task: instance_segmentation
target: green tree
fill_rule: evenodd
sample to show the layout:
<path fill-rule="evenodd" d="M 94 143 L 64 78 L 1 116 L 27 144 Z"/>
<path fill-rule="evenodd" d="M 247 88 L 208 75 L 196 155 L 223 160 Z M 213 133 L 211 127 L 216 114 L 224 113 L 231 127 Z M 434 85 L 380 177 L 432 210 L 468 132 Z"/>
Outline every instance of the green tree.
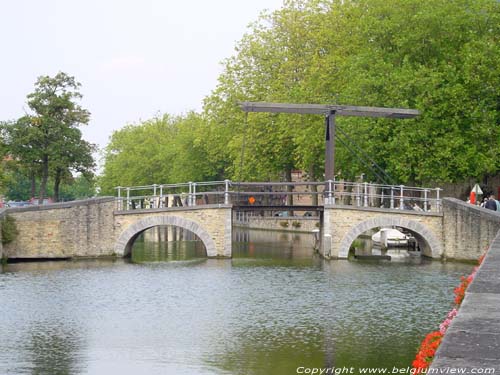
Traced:
<path fill-rule="evenodd" d="M 99 177 L 99 184 L 101 188 L 101 194 L 114 194 L 114 187 L 119 186 L 146 185 L 157 183 L 171 183 L 217 179 L 219 171 L 217 164 L 212 164 L 207 147 L 207 128 L 206 123 L 200 115 L 192 113 L 177 117 L 166 115 L 152 119 L 136 125 L 128 125 L 121 129 L 114 132 L 104 154 L 103 174 Z"/>
<path fill-rule="evenodd" d="M 79 91 L 81 85 L 73 77 L 61 72 L 52 77 L 46 76 L 39 77 L 35 85 L 35 91 L 27 96 L 27 103 L 31 113 L 8 125 L 3 128 L 9 152 L 28 174 L 32 183 L 32 197 L 35 193 L 34 184 L 36 176 L 40 176 L 39 200 L 41 204 L 47 192 L 47 183 L 50 175 L 54 175 L 54 186 L 55 200 L 58 200 L 59 185 L 63 176 L 67 176 L 74 171 L 83 171 L 90 174 L 94 166 L 92 155 L 94 146 L 83 140 L 78 126 L 88 124 L 90 114 L 87 110 L 82 108 L 77 102 L 82 97 Z"/>

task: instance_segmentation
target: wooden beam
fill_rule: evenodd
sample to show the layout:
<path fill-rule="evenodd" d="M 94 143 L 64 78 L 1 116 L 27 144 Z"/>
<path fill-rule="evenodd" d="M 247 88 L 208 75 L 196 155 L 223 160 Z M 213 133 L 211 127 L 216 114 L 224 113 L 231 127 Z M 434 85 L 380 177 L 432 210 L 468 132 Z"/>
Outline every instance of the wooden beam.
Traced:
<path fill-rule="evenodd" d="M 394 118 L 404 119 L 409 118 L 413 118 L 419 115 L 419 111 L 414 109 L 394 108 L 372 107 L 337 105 L 303 104 L 277 103 L 260 102 L 239 102 L 241 109 L 246 112 L 288 113 L 305 114 L 315 114 L 328 115 L 334 111 L 337 116 L 377 117 Z"/>

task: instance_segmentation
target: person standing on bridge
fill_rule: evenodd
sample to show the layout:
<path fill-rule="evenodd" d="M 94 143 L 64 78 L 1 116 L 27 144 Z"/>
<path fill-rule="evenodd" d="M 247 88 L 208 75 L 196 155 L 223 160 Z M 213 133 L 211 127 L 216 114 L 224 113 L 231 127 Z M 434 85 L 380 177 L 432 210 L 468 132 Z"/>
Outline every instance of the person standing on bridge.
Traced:
<path fill-rule="evenodd" d="M 489 199 L 486 202 L 484 207 L 488 209 L 496 211 L 497 209 L 497 205 L 496 200 L 494 195 L 490 195 Z"/>

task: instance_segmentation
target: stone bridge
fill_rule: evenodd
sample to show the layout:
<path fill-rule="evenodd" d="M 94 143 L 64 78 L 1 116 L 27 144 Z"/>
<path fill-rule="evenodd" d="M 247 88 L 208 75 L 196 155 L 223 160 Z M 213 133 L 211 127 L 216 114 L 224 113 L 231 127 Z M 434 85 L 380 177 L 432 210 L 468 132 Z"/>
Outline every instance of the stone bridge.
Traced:
<path fill-rule="evenodd" d="M 8 214 L 15 218 L 18 235 L 15 241 L 3 246 L 3 254 L 9 258 L 60 258 L 114 256 L 126 256 L 130 254 L 132 244 L 139 234 L 149 228 L 160 225 L 172 225 L 186 229 L 196 234 L 204 244 L 208 257 L 231 257 L 232 220 L 232 206 L 222 205 L 207 205 L 203 206 L 122 211 L 116 210 L 116 198 L 100 198 L 41 206 L 31 206 L 4 210 L 0 215 Z"/>
<path fill-rule="evenodd" d="M 35 206 L 3 210 L 0 215 L 8 214 L 15 218 L 19 234 L 13 242 L 0 247 L 0 254 L 9 258 L 60 258 L 114 256 L 129 256 L 134 239 L 146 229 L 160 225 L 172 225 L 186 229 L 196 234 L 204 244 L 208 257 L 231 257 L 232 221 L 232 205 L 221 204 L 129 210 L 116 210 L 116 198 L 100 198 L 42 206 Z M 429 212 L 334 205 L 327 205 L 323 208 L 321 229 L 323 246 L 321 252 L 327 258 L 346 258 L 352 242 L 362 233 L 381 226 L 397 226 L 410 230 L 418 240 L 424 255 L 437 259 L 447 258 L 465 260 L 477 259 L 491 242 L 500 228 L 499 214 L 473 206 L 457 200 L 445 198 L 442 203 L 442 212 Z"/>

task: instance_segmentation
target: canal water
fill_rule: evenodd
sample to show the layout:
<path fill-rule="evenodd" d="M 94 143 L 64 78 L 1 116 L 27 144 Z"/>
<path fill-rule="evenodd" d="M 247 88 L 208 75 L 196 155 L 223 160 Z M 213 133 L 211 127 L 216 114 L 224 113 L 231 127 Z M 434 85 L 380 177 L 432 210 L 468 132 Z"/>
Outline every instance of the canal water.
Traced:
<path fill-rule="evenodd" d="M 282 375 L 297 374 L 297 367 L 353 367 L 356 374 L 363 367 L 405 368 L 410 365 L 418 345 L 427 332 L 436 329 L 451 307 L 454 287 L 458 284 L 460 276 L 470 273 L 471 265 L 425 261 L 397 262 L 325 261 L 312 254 L 313 239 L 310 235 L 259 231 L 240 231 L 235 234 L 234 259 L 205 259 L 203 246 L 197 241 L 173 241 L 160 246 L 146 237 L 135 242 L 132 260 L 96 260 L 11 264 L 3 266 L 0 276 L 0 374 L 209 374 Z"/>

